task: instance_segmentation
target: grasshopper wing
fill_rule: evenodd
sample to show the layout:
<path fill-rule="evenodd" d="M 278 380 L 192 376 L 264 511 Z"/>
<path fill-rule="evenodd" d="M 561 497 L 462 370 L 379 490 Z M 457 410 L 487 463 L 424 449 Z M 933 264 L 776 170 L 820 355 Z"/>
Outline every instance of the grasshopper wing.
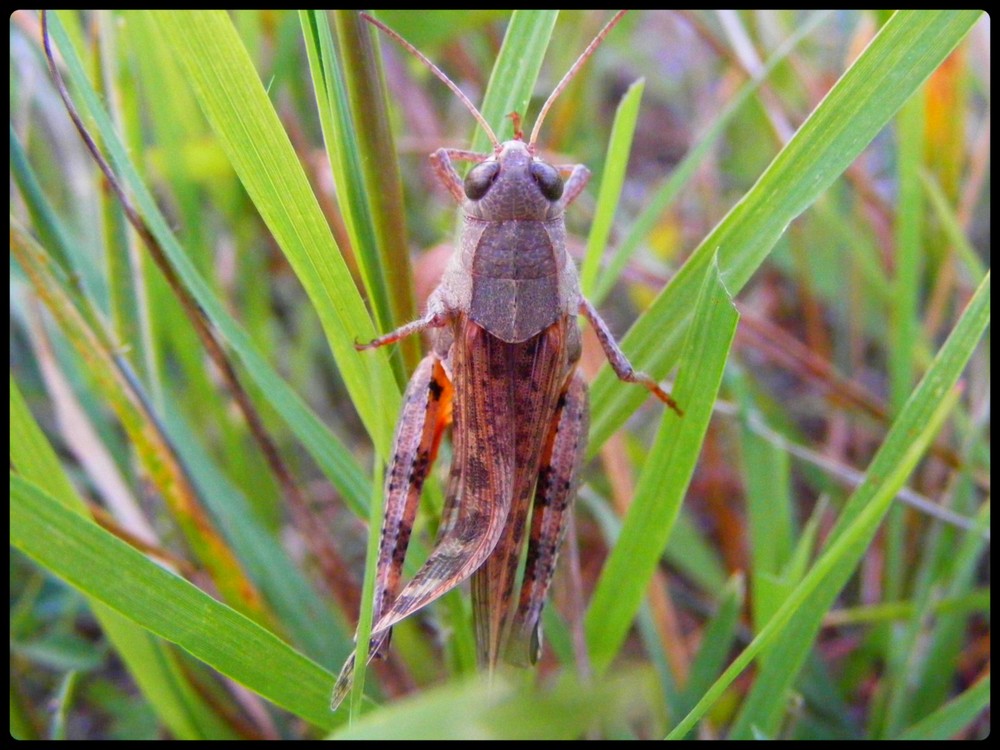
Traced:
<path fill-rule="evenodd" d="M 513 383 L 510 377 L 512 348 L 461 315 L 456 324 L 456 336 L 450 353 L 454 387 L 453 428 L 454 457 L 446 504 L 452 511 L 427 561 L 400 593 L 389 610 L 373 626 L 373 635 L 383 631 L 446 593 L 474 573 L 494 549 L 507 523 L 512 501 L 514 464 Z M 457 502 L 453 493 L 461 493 Z"/>

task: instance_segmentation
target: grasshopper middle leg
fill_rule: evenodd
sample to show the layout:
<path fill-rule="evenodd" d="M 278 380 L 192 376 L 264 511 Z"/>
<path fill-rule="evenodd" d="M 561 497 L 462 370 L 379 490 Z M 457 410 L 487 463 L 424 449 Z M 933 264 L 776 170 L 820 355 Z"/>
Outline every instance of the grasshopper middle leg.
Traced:
<path fill-rule="evenodd" d="M 680 416 L 684 413 L 670 394 L 663 390 L 653 378 L 645 373 L 635 370 L 609 330 L 606 323 L 589 300 L 581 298 L 580 311 L 588 320 L 594 328 L 595 332 L 609 362 L 617 376 L 623 381 L 641 384 Z"/>

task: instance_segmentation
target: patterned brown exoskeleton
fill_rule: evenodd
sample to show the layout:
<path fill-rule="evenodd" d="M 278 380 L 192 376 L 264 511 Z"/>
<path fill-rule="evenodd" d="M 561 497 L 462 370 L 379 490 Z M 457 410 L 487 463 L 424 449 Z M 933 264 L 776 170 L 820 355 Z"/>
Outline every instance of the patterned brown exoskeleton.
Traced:
<path fill-rule="evenodd" d="M 376 577 L 370 657 L 386 648 L 392 626 L 471 577 L 477 651 L 481 662 L 492 670 L 501 656 L 516 664 L 534 664 L 541 650 L 540 617 L 574 495 L 588 428 L 587 386 L 575 368 L 581 351 L 577 313 L 589 319 L 615 372 L 621 379 L 641 384 L 677 411 L 677 406 L 652 378 L 633 369 L 596 310 L 581 294 L 576 269 L 565 248 L 564 210 L 585 188 L 590 173 L 585 166 L 555 167 L 536 156 L 535 139 L 548 107 L 621 16 L 620 12 L 595 38 L 549 97 L 527 143 L 515 126 L 515 139 L 501 143 L 478 111 L 430 61 L 380 22 L 364 16 L 420 58 L 460 97 L 487 132 L 494 146 L 491 155 L 441 148 L 430 156 L 438 176 L 462 208 L 461 240 L 427 306 L 425 316 L 359 348 L 380 347 L 422 330 L 432 329 L 432 349 L 416 369 L 406 390 L 385 482 L 385 507 Z M 432 553 L 411 581 L 400 590 L 402 568 L 421 490 L 448 422 L 452 424 L 453 456 L 440 528 Z M 333 706 L 340 704 L 352 681 L 354 656 L 345 665 L 334 689 Z M 516 602 L 511 602 L 528 518 L 531 523 L 522 585 Z M 476 162 L 463 182 L 453 165 L 453 158 Z"/>

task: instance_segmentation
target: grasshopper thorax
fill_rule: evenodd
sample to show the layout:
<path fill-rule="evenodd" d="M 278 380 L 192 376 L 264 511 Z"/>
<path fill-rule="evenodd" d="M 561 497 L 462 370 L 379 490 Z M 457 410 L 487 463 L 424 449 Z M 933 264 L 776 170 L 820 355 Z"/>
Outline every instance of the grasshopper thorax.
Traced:
<path fill-rule="evenodd" d="M 457 263 L 442 283 L 455 306 L 466 311 L 471 320 L 492 335 L 507 343 L 520 343 L 538 334 L 561 318 L 575 312 L 577 282 L 575 269 L 565 250 L 563 179 L 555 167 L 535 157 L 530 146 L 520 139 L 502 143 L 493 156 L 475 165 L 464 182 L 463 225 Z"/>
<path fill-rule="evenodd" d="M 497 154 L 477 164 L 469 172 L 463 184 L 466 199 L 464 208 L 467 215 L 485 221 L 533 220 L 542 221 L 558 217 L 563 209 L 561 200 L 564 184 L 558 169 L 533 155 L 530 147 L 520 139 L 503 142 Z"/>

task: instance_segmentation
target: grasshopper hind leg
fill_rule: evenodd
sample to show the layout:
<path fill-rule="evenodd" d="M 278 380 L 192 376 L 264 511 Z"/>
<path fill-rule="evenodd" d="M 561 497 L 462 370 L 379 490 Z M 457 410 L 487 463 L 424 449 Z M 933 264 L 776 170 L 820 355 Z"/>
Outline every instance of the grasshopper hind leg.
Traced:
<path fill-rule="evenodd" d="M 545 447 L 536 490 L 524 574 L 518 605 L 512 621 L 505 653 L 506 660 L 514 665 L 526 666 L 536 663 L 541 653 L 541 613 L 552 578 L 577 485 L 589 425 L 587 387 L 581 376 L 573 373 L 560 399 Z"/>
<path fill-rule="evenodd" d="M 373 623 L 389 610 L 399 593 L 403 565 L 411 534 L 421 490 L 432 465 L 444 430 L 450 418 L 451 384 L 438 357 L 431 354 L 419 363 L 407 387 L 393 445 L 392 462 L 386 474 L 384 492 L 385 501 L 374 592 Z M 352 654 L 344 665 L 334 689 L 332 704 L 335 709 L 351 688 L 356 654 Z M 369 643 L 369 659 L 383 656 L 391 635 L 391 629 L 387 629 L 372 637 Z"/>

